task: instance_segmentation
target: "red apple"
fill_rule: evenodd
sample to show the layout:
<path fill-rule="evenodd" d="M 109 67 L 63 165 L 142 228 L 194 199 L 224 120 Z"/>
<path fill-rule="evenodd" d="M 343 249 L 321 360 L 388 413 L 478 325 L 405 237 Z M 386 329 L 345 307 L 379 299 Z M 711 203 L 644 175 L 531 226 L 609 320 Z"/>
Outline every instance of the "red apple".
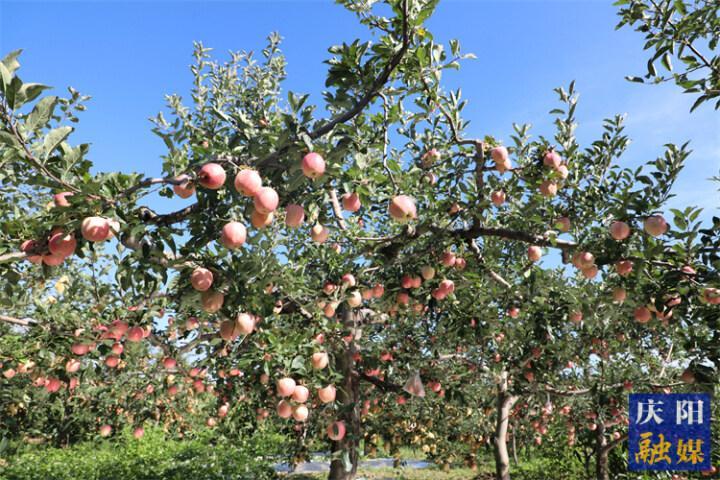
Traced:
<path fill-rule="evenodd" d="M 496 190 L 498 191 L 493 191 L 491 194 L 491 200 L 494 205 L 498 207 L 502 205 L 506 200 L 506 196 L 505 192 L 501 190 Z"/>
<path fill-rule="evenodd" d="M 286 400 L 281 400 L 277 405 L 276 410 L 279 416 L 284 419 L 289 419 L 292 415 L 292 411 L 293 409 L 291 404 Z"/>
<path fill-rule="evenodd" d="M 197 177 L 201 185 L 206 188 L 214 190 L 222 188 L 226 180 L 226 173 L 223 167 L 216 163 L 208 163 L 203 165 L 199 171 Z"/>
<path fill-rule="evenodd" d="M 221 309 L 224 302 L 224 296 L 222 293 L 210 290 L 207 290 L 201 294 L 201 304 L 204 311 L 208 313 L 215 313 Z"/>
<path fill-rule="evenodd" d="M 302 405 L 297 405 L 293 408 L 292 415 L 295 420 L 299 422 L 303 422 L 307 420 L 309 413 L 308 409 L 305 405 L 301 404 Z"/>
<path fill-rule="evenodd" d="M 247 313 L 241 313 L 237 316 L 235 329 L 238 333 L 243 335 L 247 335 L 251 334 L 254 330 L 256 325 L 256 321 L 254 317 Z"/>
<path fill-rule="evenodd" d="M 83 344 L 73 344 L 71 347 L 71 351 L 76 355 L 80 356 L 84 355 L 88 353 L 90 349 L 89 345 Z"/>
<path fill-rule="evenodd" d="M 288 227 L 295 228 L 300 227 L 303 223 L 305 218 L 305 214 L 304 209 L 301 205 L 291 204 L 286 207 L 285 223 Z"/>
<path fill-rule="evenodd" d="M 393 219 L 394 219 L 400 223 L 405 223 L 417 217 L 416 207 L 414 199 L 406 195 L 400 195 L 393 197 L 389 205 L 389 212 Z"/>
<path fill-rule="evenodd" d="M 341 280 L 345 287 L 349 287 L 348 288 L 356 286 L 356 280 L 353 274 L 349 273 L 345 273 L 341 278 Z"/>
<path fill-rule="evenodd" d="M 560 178 L 565 179 L 569 176 L 569 171 L 567 165 L 563 164 L 562 163 L 556 170 L 560 177 Z"/>
<path fill-rule="evenodd" d="M 357 212 L 361 207 L 361 202 L 358 194 L 353 192 L 354 193 L 347 193 L 343 195 L 342 200 L 343 209 L 350 212 Z"/>
<path fill-rule="evenodd" d="M 212 272 L 205 268 L 201 267 L 197 267 L 192 273 L 190 277 L 190 281 L 194 289 L 201 292 L 205 292 L 212 286 L 214 277 Z"/>
<path fill-rule="evenodd" d="M 181 198 L 185 199 L 191 197 L 195 192 L 195 187 L 188 175 L 183 174 L 174 178 L 176 182 L 182 182 L 173 185 L 173 192 Z"/>
<path fill-rule="evenodd" d="M 326 166 L 322 156 L 315 152 L 310 152 L 303 157 L 301 165 L 301 168 L 304 175 L 309 178 L 314 179 L 320 178 L 324 174 Z"/>
<path fill-rule="evenodd" d="M 683 372 L 680 377 L 680 379 L 683 383 L 688 384 L 693 384 L 697 381 L 693 372 L 690 368 L 686 368 Z"/>
<path fill-rule="evenodd" d="M 333 385 L 329 385 L 318 389 L 318 397 L 322 403 L 330 403 L 336 400 L 336 389 Z"/>
<path fill-rule="evenodd" d="M 634 312 L 634 317 L 637 322 L 643 324 L 648 323 L 651 319 L 652 315 L 649 309 L 645 307 L 637 307 Z"/>
<path fill-rule="evenodd" d="M 262 180 L 258 172 L 252 169 L 242 169 L 236 176 L 234 182 L 235 189 L 242 195 L 250 197 L 254 197 L 258 192 L 262 186 Z"/>
<path fill-rule="evenodd" d="M 53 202 L 56 207 L 69 207 L 70 205 L 69 201 L 66 199 L 74 194 L 72 192 L 61 192 L 53 195 Z"/>
<path fill-rule="evenodd" d="M 23 252 L 27 254 L 26 259 L 32 263 L 37 264 L 41 263 L 43 260 L 43 256 L 31 253 L 36 250 L 38 246 L 37 242 L 33 240 L 26 240 L 21 244 L 20 249 Z"/>
<path fill-rule="evenodd" d="M 52 255 L 43 255 L 42 258 L 42 262 L 47 265 L 50 266 L 57 266 L 61 264 L 62 264 L 66 257 L 65 257 L 61 255 L 54 255 L 50 254 Z"/>
<path fill-rule="evenodd" d="M 436 148 L 432 148 L 426 152 L 421 156 L 421 163 L 425 168 L 429 168 L 430 166 L 441 158 L 441 154 Z"/>
<path fill-rule="evenodd" d="M 128 331 L 127 337 L 130 342 L 137 342 L 141 341 L 144 337 L 145 330 L 142 327 L 136 326 L 131 328 Z"/>
<path fill-rule="evenodd" d="M 277 381 L 277 395 L 281 397 L 288 397 L 292 395 L 296 387 L 296 383 L 293 379 L 288 377 L 284 377 Z"/>
<path fill-rule="evenodd" d="M 527 253 L 528 259 L 532 262 L 539 262 L 542 257 L 542 248 L 538 246 L 531 246 L 527 248 Z"/>
<path fill-rule="evenodd" d="M 663 216 L 659 215 L 653 215 L 648 217 L 647 217 L 644 223 L 644 228 L 647 233 L 653 237 L 657 237 L 662 235 L 668 231 L 668 225 Z"/>
<path fill-rule="evenodd" d="M 434 278 L 435 274 L 435 270 L 433 267 L 429 266 L 423 266 L 421 269 L 421 275 L 423 279 L 427 280 L 431 280 Z"/>
<path fill-rule="evenodd" d="M 539 190 L 542 195 L 546 197 L 553 197 L 557 195 L 558 185 L 554 181 L 546 180 L 541 183 Z"/>
<path fill-rule="evenodd" d="M 562 160 L 559 154 L 553 150 L 549 150 L 544 154 L 543 161 L 544 165 L 550 167 L 554 169 L 558 169 L 562 162 Z"/>
<path fill-rule="evenodd" d="M 582 270 L 590 267 L 594 265 L 595 259 L 593 254 L 589 252 L 583 251 L 585 252 L 576 252 L 572 258 L 572 262 L 578 269 Z"/>
<path fill-rule="evenodd" d="M 298 403 L 302 403 L 306 402 L 309 396 L 309 392 L 308 388 L 303 385 L 297 385 L 293 391 L 292 396 L 292 400 Z"/>
<path fill-rule="evenodd" d="M 490 154 L 493 161 L 494 161 L 496 170 L 502 174 L 503 173 L 511 168 L 511 165 L 507 148 L 503 146 L 499 146 L 491 149 Z"/>
<path fill-rule="evenodd" d="M 444 251 L 441 257 L 441 264 L 447 267 L 451 267 L 455 265 L 456 259 L 456 255 L 452 252 L 448 251 Z"/>
<path fill-rule="evenodd" d="M 108 219 L 101 217 L 94 216 L 92 217 L 88 217 L 83 220 L 81 224 L 81 232 L 83 237 L 87 240 L 93 242 L 98 242 L 107 240 L 111 236 L 110 223 Z"/>
<path fill-rule="evenodd" d="M 343 439 L 345 435 L 346 431 L 345 423 L 342 421 L 337 421 L 329 425 L 327 431 L 328 436 L 331 440 L 335 441 L 339 441 Z"/>
<path fill-rule="evenodd" d="M 244 244 L 246 240 L 247 232 L 246 227 L 240 222 L 233 221 L 226 224 L 222 229 L 220 241 L 227 249 L 234 249 L 238 248 Z"/>
<path fill-rule="evenodd" d="M 704 301 L 712 305 L 720 305 L 720 289 L 712 287 L 708 287 L 703 290 L 702 297 Z"/>
<path fill-rule="evenodd" d="M 71 256 L 74 252 L 77 246 L 77 242 L 73 234 L 64 232 L 61 230 L 54 230 L 48 241 L 48 249 L 52 255 L 66 257 Z"/>
<path fill-rule="evenodd" d="M 312 365 L 313 369 L 320 370 L 324 369 L 329 364 L 329 358 L 327 352 L 317 352 L 312 355 L 311 360 Z"/>
<path fill-rule="evenodd" d="M 276 210 L 279 203 L 279 198 L 277 193 L 272 187 L 261 187 L 254 197 L 254 205 L 257 212 L 261 214 L 266 215 Z"/>
<path fill-rule="evenodd" d="M 220 335 L 222 339 L 229 342 L 235 340 L 239 336 L 239 332 L 237 332 L 236 326 L 236 322 L 229 320 L 223 320 L 220 325 Z"/>
<path fill-rule="evenodd" d="M 616 262 L 615 266 L 617 273 L 621 276 L 628 276 L 632 272 L 633 268 L 633 262 L 630 260 L 623 260 Z"/>
<path fill-rule="evenodd" d="M 628 224 L 622 221 L 613 221 L 610 226 L 610 233 L 611 237 L 617 241 L 621 241 L 627 238 L 630 234 L 630 228 Z"/>
<path fill-rule="evenodd" d="M 311 232 L 311 237 L 314 242 L 322 244 L 326 242 L 329 236 L 329 230 L 324 226 L 318 223 L 312 227 Z"/>
<path fill-rule="evenodd" d="M 558 217 L 554 222 L 554 227 L 561 232 L 567 232 L 569 231 L 571 227 L 571 223 L 569 218 L 567 217 Z"/>
<path fill-rule="evenodd" d="M 251 217 L 251 223 L 254 227 L 258 229 L 262 229 L 272 224 L 274 215 L 273 211 L 267 214 L 264 214 L 254 209 L 252 210 Z"/>
<path fill-rule="evenodd" d="M 617 303 L 622 303 L 625 301 L 627 293 L 626 293 L 625 289 L 618 287 L 616 287 L 613 291 L 613 300 Z"/>
<path fill-rule="evenodd" d="M 356 308 L 360 306 L 362 303 L 362 296 L 359 291 L 356 290 L 349 293 L 347 301 L 348 305 L 352 308 Z"/>

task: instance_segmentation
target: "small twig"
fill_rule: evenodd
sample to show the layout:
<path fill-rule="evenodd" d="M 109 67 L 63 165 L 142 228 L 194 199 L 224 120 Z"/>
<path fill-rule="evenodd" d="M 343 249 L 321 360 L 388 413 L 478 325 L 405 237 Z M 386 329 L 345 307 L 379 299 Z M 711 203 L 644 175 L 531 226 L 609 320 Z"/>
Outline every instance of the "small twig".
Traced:
<path fill-rule="evenodd" d="M 29 148 L 29 147 L 25 140 L 17 129 L 10 111 L 0 102 L 0 108 L 7 124 L 12 134 L 22 147 L 28 161 L 36 168 L 46 176 L 59 185 L 73 192 L 77 193 L 81 191 L 81 190 L 59 178 L 48 169 L 47 169 L 43 163 L 38 160 Z"/>
<path fill-rule="evenodd" d="M 383 166 L 387 173 L 393 185 L 395 191 L 398 192 L 398 186 L 391 170 L 388 165 L 388 146 L 389 142 L 388 133 L 388 100 L 386 96 L 381 92 L 379 92 L 379 96 L 383 99 L 383 112 L 384 116 L 383 131 L 383 151 L 382 155 L 383 161 Z"/>

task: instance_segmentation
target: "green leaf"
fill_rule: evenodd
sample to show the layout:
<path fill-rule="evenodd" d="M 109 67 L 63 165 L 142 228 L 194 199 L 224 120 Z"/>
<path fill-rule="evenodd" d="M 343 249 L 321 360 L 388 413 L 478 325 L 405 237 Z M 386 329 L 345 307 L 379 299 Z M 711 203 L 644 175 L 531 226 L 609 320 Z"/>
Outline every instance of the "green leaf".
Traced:
<path fill-rule="evenodd" d="M 20 66 L 20 64 L 17 59 L 22 52 L 22 48 L 17 50 L 13 51 L 4 57 L 0 62 L 11 74 L 15 72 Z"/>
<path fill-rule="evenodd" d="M 665 53 L 663 56 L 661 61 L 663 65 L 668 71 L 672 71 L 672 66 L 671 57 L 669 53 Z"/>
<path fill-rule="evenodd" d="M 709 98 L 705 95 L 701 95 L 694 103 L 690 110 L 691 113 L 693 111 Z"/>
<path fill-rule="evenodd" d="M 48 157 L 70 134 L 73 130 L 73 128 L 68 126 L 64 126 L 55 129 L 49 132 L 45 138 L 43 145 L 43 150 L 45 157 Z"/>
<path fill-rule="evenodd" d="M 5 144 L 11 146 L 15 145 L 16 143 L 16 139 L 11 133 L 4 131 L 0 131 L 0 144 Z"/>
<path fill-rule="evenodd" d="M 10 84 L 12 80 L 12 75 L 8 69 L 0 62 L 0 81 L 2 82 L 0 85 L 1 91 L 5 92 L 7 88 Z"/>
<path fill-rule="evenodd" d="M 54 96 L 48 96 L 39 101 L 28 116 L 25 125 L 28 130 L 34 130 L 47 124 L 51 118 L 58 101 L 58 97 Z"/>
<path fill-rule="evenodd" d="M 644 83 L 644 79 L 640 77 L 634 76 L 626 76 L 625 79 L 632 82 L 640 83 Z"/>
<path fill-rule="evenodd" d="M 674 0 L 674 5 L 676 9 L 680 14 L 685 15 L 687 14 L 687 10 L 685 4 L 683 0 Z"/>
<path fill-rule="evenodd" d="M 649 60 L 647 66 L 649 76 L 651 76 L 653 77 L 657 75 L 657 72 L 655 68 L 654 64 L 652 60 Z"/>
<path fill-rule="evenodd" d="M 314 149 L 312 140 L 309 135 L 304 132 L 301 132 L 299 136 L 309 151 L 313 151 Z"/>

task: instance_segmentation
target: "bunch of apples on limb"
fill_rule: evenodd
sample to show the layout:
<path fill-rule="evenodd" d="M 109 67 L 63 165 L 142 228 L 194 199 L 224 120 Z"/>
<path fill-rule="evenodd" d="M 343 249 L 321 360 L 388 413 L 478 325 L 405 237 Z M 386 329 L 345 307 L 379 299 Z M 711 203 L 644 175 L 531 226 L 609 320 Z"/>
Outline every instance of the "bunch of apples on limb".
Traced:
<path fill-rule="evenodd" d="M 145 305 L 134 303 L 131 297 L 118 296 L 111 283 L 97 281 L 108 276 L 115 266 L 115 260 L 108 255 L 95 252 L 84 259 L 77 259 L 61 271 L 44 272 L 36 267 L 21 271 L 22 294 L 7 299 L 13 302 L 2 305 L 4 311 L 14 309 L 24 312 L 24 317 L 14 317 L 3 313 L 0 329 L 0 369 L 3 385 L 0 401 L 0 434 L 5 438 L 33 443 L 63 445 L 110 434 L 131 426 L 137 436 L 142 436 L 146 423 L 157 423 L 179 434 L 195 428 L 193 412 L 205 407 L 209 400 L 193 394 L 187 395 L 189 389 L 157 366 L 158 362 L 147 339 L 154 340 L 149 329 L 132 330 L 125 321 L 104 319 L 118 317 L 132 320 L 140 312 L 157 320 L 163 315 L 157 311 L 145 311 Z M 184 395 L 172 395 L 167 393 L 179 388 L 184 388 Z"/>
<path fill-rule="evenodd" d="M 298 434 L 329 439 L 333 454 L 330 479 L 351 479 L 356 475 L 363 424 L 364 394 L 383 388 L 419 397 L 434 359 L 423 355 L 454 347 L 456 356 L 443 361 L 465 364 L 479 347 L 498 346 L 505 314 L 523 327 L 518 333 L 541 343 L 578 310 L 590 315 L 586 296 L 566 297 L 560 284 L 582 289 L 617 273 L 630 297 L 624 308 L 644 309 L 652 322 L 700 302 L 708 310 L 720 303 L 714 271 L 696 259 L 703 253 L 694 209 L 674 212 L 673 228 L 662 213 L 688 150 L 669 144 L 662 156 L 640 169 L 621 168 L 617 163 L 628 142 L 620 116 L 605 121 L 602 137 L 583 150 L 574 138 L 577 98 L 574 86 L 557 90 L 562 106 L 554 111 L 554 137 L 531 139 L 529 126 L 518 126 L 506 145 L 493 137 L 469 138 L 461 91 L 446 92 L 441 85 L 443 71 L 458 68 L 464 57 L 456 40 L 442 46 L 423 25 L 438 2 L 414 0 L 385 1 L 394 14 L 388 19 L 369 7 L 343 1 L 376 38 L 331 47 L 324 99 L 328 118 L 318 118 L 308 96 L 291 92 L 280 98 L 285 68 L 278 35 L 271 35 L 258 60 L 247 52 L 234 52 L 224 64 L 211 59 L 209 48 L 196 44 L 190 107 L 178 96 L 168 96 L 168 113 L 154 117 L 154 130 L 167 146 L 160 178 L 117 172 L 90 175 L 89 146 L 70 144 L 76 112 L 86 99 L 73 90 L 69 99 L 43 95 L 45 86 L 20 81 L 16 51 L 2 61 L 0 153 L 4 164 L 3 191 L 18 209 L 3 208 L 2 264 L 4 278 L 58 275 L 80 259 L 113 249 L 113 272 L 93 278 L 112 297 L 87 322 L 78 358 L 90 352 L 109 370 L 122 364 L 128 343 L 148 360 L 137 364 L 163 383 L 163 400 L 184 391 L 215 400 L 217 409 L 206 417 L 208 427 L 234 419 L 233 410 L 254 408 L 257 423 L 279 416 Z M 500 409 L 508 408 L 517 371 L 530 383 L 529 367 L 515 363 L 525 353 L 515 341 L 483 362 L 499 379 Z M 380 375 L 420 373 L 404 384 L 379 379 L 371 370 L 396 355 L 404 362 Z M 186 207 L 160 214 L 147 204 L 156 192 L 185 199 Z M 28 317 L 8 301 L 8 322 Z M 554 270 L 554 264 L 571 265 L 578 279 Z M 403 340 L 393 333 L 417 327 L 418 334 Z M 495 445 L 497 458 L 507 453 L 496 432 Z M 550 359 L 533 376 L 556 367 L 558 359 Z M 21 295 L 17 282 L 8 281 L 5 290 Z M 683 298 L 679 305 L 667 306 L 674 292 Z M 34 203 L 42 196 L 53 203 L 46 209 Z M 689 275 L 693 280 L 677 285 L 678 275 Z M 32 320 L 53 323 L 46 312 Z M 474 318 L 481 333 L 467 327 Z"/>

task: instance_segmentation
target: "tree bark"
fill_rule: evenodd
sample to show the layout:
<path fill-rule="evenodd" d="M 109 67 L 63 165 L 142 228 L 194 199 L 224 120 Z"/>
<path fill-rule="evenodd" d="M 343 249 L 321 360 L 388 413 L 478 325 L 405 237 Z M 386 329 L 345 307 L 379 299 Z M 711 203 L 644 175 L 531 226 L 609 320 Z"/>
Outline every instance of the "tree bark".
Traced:
<path fill-rule="evenodd" d="M 344 421 L 346 426 L 346 436 L 341 440 L 332 442 L 333 458 L 331 462 L 328 480 L 354 480 L 357 474 L 359 455 L 359 442 L 361 435 L 361 430 L 359 410 L 359 379 L 355 369 L 354 355 L 356 351 L 354 340 L 351 340 L 343 350 L 336 355 L 336 371 L 341 372 L 343 376 L 342 386 L 338 387 L 336 401 L 341 407 L 340 419 Z M 348 328 L 354 328 L 352 312 L 348 309 L 344 309 L 340 313 L 344 325 Z M 346 471 L 345 458 L 349 459 L 350 471 Z"/>
<path fill-rule="evenodd" d="M 518 455 L 517 457 L 516 435 L 517 428 L 515 424 L 513 428 L 512 443 L 512 451 L 513 459 L 515 466 L 519 465 Z"/>
<path fill-rule="evenodd" d="M 510 411 L 517 400 L 516 396 L 508 394 L 507 389 L 508 384 L 507 379 L 507 372 L 503 372 L 497 388 L 497 415 L 494 442 L 494 451 L 496 470 L 496 480 L 510 480 L 509 463 L 510 463 L 507 445 L 507 434 Z"/>
<path fill-rule="evenodd" d="M 609 480 L 608 464 L 609 450 L 607 447 L 607 439 L 605 433 L 605 425 L 603 421 L 598 421 L 596 432 L 596 480 Z"/>

